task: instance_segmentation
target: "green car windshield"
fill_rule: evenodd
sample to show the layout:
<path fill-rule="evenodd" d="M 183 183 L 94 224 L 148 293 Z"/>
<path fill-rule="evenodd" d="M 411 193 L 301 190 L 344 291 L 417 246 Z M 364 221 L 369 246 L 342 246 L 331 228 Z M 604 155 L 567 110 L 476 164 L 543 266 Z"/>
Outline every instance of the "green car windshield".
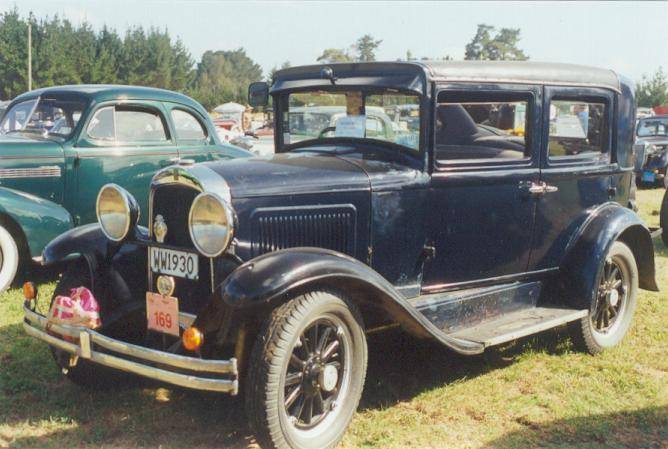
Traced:
<path fill-rule="evenodd" d="M 19 102 L 6 111 L 0 124 L 0 134 L 8 134 L 16 132 L 38 133 L 46 137 L 51 136 L 67 138 L 73 133 L 76 126 L 86 105 L 84 101 L 78 100 L 51 98 L 38 98 Z"/>
<path fill-rule="evenodd" d="M 420 99 L 418 95 L 405 94 L 392 91 L 367 93 L 362 91 L 316 91 L 293 93 L 287 95 L 287 110 L 283 114 L 283 144 L 288 145 L 308 141 L 319 141 L 330 138 L 371 139 L 389 142 L 417 151 L 419 146 L 420 116 Z"/>

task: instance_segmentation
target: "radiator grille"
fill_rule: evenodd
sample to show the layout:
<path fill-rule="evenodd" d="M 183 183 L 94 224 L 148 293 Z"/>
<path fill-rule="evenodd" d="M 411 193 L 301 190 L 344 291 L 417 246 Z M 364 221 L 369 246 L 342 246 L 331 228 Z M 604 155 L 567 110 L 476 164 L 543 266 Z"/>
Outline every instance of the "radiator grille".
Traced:
<path fill-rule="evenodd" d="M 356 216 L 354 206 L 338 206 L 332 207 L 311 209 L 267 210 L 258 210 L 254 215 L 254 227 L 252 249 L 254 256 L 286 248 L 305 246 L 326 248 L 344 253 L 353 256 L 355 247 Z"/>

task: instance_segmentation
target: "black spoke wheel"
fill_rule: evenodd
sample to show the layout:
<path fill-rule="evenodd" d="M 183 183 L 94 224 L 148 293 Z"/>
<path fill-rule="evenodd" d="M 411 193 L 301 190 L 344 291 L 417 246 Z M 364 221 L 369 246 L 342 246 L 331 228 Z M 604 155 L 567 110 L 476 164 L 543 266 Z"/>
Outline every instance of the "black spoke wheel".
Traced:
<path fill-rule="evenodd" d="M 588 316 L 569 325 L 574 344 L 580 349 L 593 354 L 599 353 L 619 343 L 628 330 L 634 313 L 637 299 L 638 281 L 638 271 L 634 255 L 628 246 L 621 242 L 614 242 L 602 264 L 599 277 L 599 281 L 595 296 L 592 300 Z"/>
<path fill-rule="evenodd" d="M 362 391 L 366 369 L 367 351 L 362 321 L 356 306 L 348 300 L 328 292 L 317 291 L 294 298 L 273 311 L 259 335 L 249 362 L 249 373 L 246 384 L 246 406 L 251 424 L 262 447 L 275 448 L 329 448 L 335 446 L 342 437 L 355 411 Z"/>
<path fill-rule="evenodd" d="M 292 351 L 283 381 L 284 404 L 287 418 L 297 429 L 306 430 L 313 428 L 322 422 L 330 412 L 336 408 L 339 393 L 349 386 L 343 382 L 348 382 L 347 376 L 350 370 L 350 357 L 347 357 L 351 346 L 350 337 L 343 328 L 344 324 L 334 316 L 316 320 L 303 331 Z"/>
<path fill-rule="evenodd" d="M 622 315 L 627 302 L 627 298 L 630 288 L 630 277 L 627 266 L 618 259 L 608 258 L 604 264 L 603 277 L 600 283 L 593 311 L 590 315 L 591 324 L 596 332 L 606 334 L 612 331 Z"/>

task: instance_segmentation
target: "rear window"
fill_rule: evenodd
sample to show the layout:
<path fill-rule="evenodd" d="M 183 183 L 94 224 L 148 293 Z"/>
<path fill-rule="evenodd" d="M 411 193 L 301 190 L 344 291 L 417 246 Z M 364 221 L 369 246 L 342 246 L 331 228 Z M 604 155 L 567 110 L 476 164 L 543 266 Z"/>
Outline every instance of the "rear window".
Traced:
<path fill-rule="evenodd" d="M 549 110 L 550 117 L 548 148 L 549 158 L 556 158 L 577 156 L 592 157 L 604 157 L 601 155 L 607 151 L 607 145 L 608 123 L 606 106 L 605 102 L 593 102 L 570 100 L 552 100 Z"/>

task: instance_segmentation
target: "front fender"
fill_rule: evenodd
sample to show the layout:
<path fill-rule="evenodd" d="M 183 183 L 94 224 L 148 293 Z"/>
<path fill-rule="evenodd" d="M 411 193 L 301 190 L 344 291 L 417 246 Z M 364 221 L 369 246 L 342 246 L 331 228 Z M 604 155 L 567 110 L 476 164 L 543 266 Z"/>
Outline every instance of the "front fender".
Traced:
<path fill-rule="evenodd" d="M 5 187 L 0 187 L 0 216 L 8 217 L 22 232 L 28 247 L 31 257 L 38 257 L 47 243 L 64 232 L 72 228 L 73 224 L 72 218 L 68 211 L 60 205 L 36 196 Z"/>
<path fill-rule="evenodd" d="M 446 335 L 406 301 L 402 295 L 384 278 L 368 266 L 352 258 L 340 253 L 320 248 L 292 248 L 266 254 L 244 263 L 231 273 L 216 291 L 214 299 L 222 302 L 226 308 L 242 312 L 257 309 L 268 308 L 272 309 L 290 299 L 292 293 L 309 288 L 322 288 L 335 289 L 351 297 L 354 301 L 368 304 L 386 311 L 392 319 L 414 334 L 424 337 L 432 337 L 459 353 L 472 354 L 483 352 L 484 347 L 476 343 L 453 338 Z"/>
<path fill-rule="evenodd" d="M 653 291 L 659 291 L 655 279 L 654 250 L 650 231 L 640 218 L 631 210 L 616 203 L 607 203 L 592 211 L 577 235 L 572 241 L 561 268 L 563 295 L 580 308 L 589 308 L 598 288 L 603 262 L 613 243 L 618 240 L 628 245 L 634 254 L 638 268 L 640 288 Z"/>

